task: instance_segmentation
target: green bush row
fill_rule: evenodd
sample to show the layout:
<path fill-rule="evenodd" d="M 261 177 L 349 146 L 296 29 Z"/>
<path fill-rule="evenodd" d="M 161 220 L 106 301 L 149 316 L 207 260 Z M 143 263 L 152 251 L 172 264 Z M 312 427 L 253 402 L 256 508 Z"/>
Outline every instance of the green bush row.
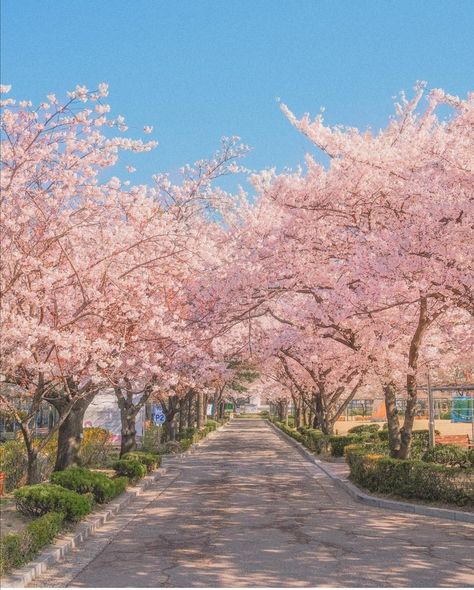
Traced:
<path fill-rule="evenodd" d="M 128 482 L 127 478 L 119 477 L 113 479 L 104 474 L 77 467 L 72 467 L 62 471 L 53 473 L 51 477 L 51 482 L 58 485 L 81 494 L 91 493 L 93 495 L 95 502 L 102 504 L 108 502 L 125 491 Z"/>
<path fill-rule="evenodd" d="M 17 509 L 23 514 L 34 517 L 41 516 L 50 512 L 61 512 L 64 516 L 65 520 L 72 521 L 78 521 L 89 513 L 92 509 L 94 498 L 92 494 L 86 494 L 82 495 L 74 491 L 65 488 L 59 485 L 43 483 L 34 485 L 25 486 L 15 491 L 14 494 Z"/>
<path fill-rule="evenodd" d="M 431 449 L 427 450 L 421 459 L 426 462 L 441 464 L 454 467 L 462 467 L 466 468 L 474 466 L 474 449 L 467 450 L 457 445 L 451 444 L 440 444 Z"/>
<path fill-rule="evenodd" d="M 161 462 L 161 458 L 159 454 L 137 450 L 137 451 L 130 452 L 123 455 L 121 459 L 126 460 L 131 460 L 136 461 L 144 465 L 149 473 L 160 466 Z"/>
<path fill-rule="evenodd" d="M 24 530 L 19 533 L 11 533 L 6 535 L 0 539 L 0 576 L 7 574 L 14 568 L 20 567 L 35 557 L 39 551 L 53 540 L 61 530 L 64 522 L 64 514 L 56 512 L 49 512 L 31 522 Z"/>
<path fill-rule="evenodd" d="M 296 430 L 295 430 L 288 425 L 288 426 L 283 422 L 276 421 L 275 423 L 278 427 L 280 429 L 288 435 L 295 439 L 296 440 L 301 443 L 304 443 L 304 438 L 302 434 Z"/>
<path fill-rule="evenodd" d="M 354 446 L 346 448 L 346 456 L 350 469 L 352 481 L 371 491 L 386 494 L 394 494 L 408 499 L 413 498 L 428 501 L 444 502 L 461 506 L 474 506 L 474 470 L 470 468 L 451 467 L 414 460 L 401 460 L 368 453 L 366 448 Z"/>
<path fill-rule="evenodd" d="M 181 433 L 178 434 L 176 438 L 179 442 L 181 450 L 184 451 L 188 450 L 192 444 L 198 442 L 207 436 L 210 432 L 214 431 L 223 424 L 229 420 L 226 417 L 225 419 L 217 421 L 216 420 L 208 419 L 206 424 L 203 429 L 192 428 L 188 428 Z"/>
<path fill-rule="evenodd" d="M 147 467 L 143 464 L 137 460 L 131 459 L 119 459 L 112 464 L 113 469 L 114 469 L 118 476 L 123 476 L 127 478 L 130 482 L 135 483 L 140 479 L 146 475 L 147 471 Z"/>
<path fill-rule="evenodd" d="M 282 422 L 272 420 L 280 429 L 300 442 L 316 454 L 330 454 L 335 457 L 344 457 L 344 449 L 348 446 L 356 444 L 363 444 L 373 452 L 389 456 L 388 431 L 384 429 L 380 430 L 379 424 L 368 424 L 356 425 L 349 430 L 347 435 L 325 435 L 319 430 L 307 427 L 300 427 L 297 431 Z M 413 459 L 453 466 L 468 467 L 474 464 L 474 450 L 469 451 L 455 445 L 439 445 L 432 450 L 428 450 L 429 435 L 428 430 L 413 431 L 411 453 Z"/>

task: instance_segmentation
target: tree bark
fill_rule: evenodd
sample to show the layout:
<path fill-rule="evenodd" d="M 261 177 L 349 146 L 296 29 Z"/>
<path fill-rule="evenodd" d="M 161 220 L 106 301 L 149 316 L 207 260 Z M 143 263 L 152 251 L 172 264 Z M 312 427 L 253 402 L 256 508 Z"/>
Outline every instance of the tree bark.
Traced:
<path fill-rule="evenodd" d="M 294 409 L 294 424 L 296 429 L 300 428 L 301 426 L 301 404 L 297 399 L 296 397 L 293 397 Z"/>
<path fill-rule="evenodd" d="M 187 424 L 188 428 L 194 428 L 194 420 L 193 409 L 194 393 L 191 389 L 188 394 L 187 407 Z"/>
<path fill-rule="evenodd" d="M 204 397 L 202 392 L 198 391 L 197 393 L 196 404 L 197 426 L 198 429 L 201 429 L 203 426 L 203 407 Z"/>
<path fill-rule="evenodd" d="M 164 422 L 163 427 L 163 439 L 171 441 L 175 440 L 176 430 L 174 420 L 176 414 L 178 409 L 178 399 L 176 395 L 169 395 L 167 403 L 161 400 L 161 405 L 166 418 L 165 424 Z"/>
<path fill-rule="evenodd" d="M 26 485 L 32 485 L 40 482 L 40 475 L 38 467 L 38 450 L 33 447 L 33 434 L 28 423 L 19 422 L 20 429 L 22 433 L 27 453 L 27 470 Z"/>
<path fill-rule="evenodd" d="M 121 418 L 121 437 L 120 458 L 127 453 L 132 452 L 137 449 L 136 434 L 136 414 L 132 408 L 120 408 Z"/>
<path fill-rule="evenodd" d="M 58 433 L 58 447 L 54 471 L 61 471 L 71 466 L 80 464 L 79 454 L 83 430 L 83 420 L 85 412 L 87 408 L 93 400 L 93 395 L 89 395 L 75 401 L 72 406 L 67 416 L 59 428 Z M 67 411 L 70 406 L 71 402 L 67 400 L 56 400 L 53 404 L 61 417 L 61 413 Z"/>
<path fill-rule="evenodd" d="M 398 410 L 396 404 L 396 390 L 394 382 L 386 383 L 383 388 L 387 418 L 389 441 L 390 456 L 396 458 L 398 455 L 400 450 L 401 440 L 399 419 Z"/>
<path fill-rule="evenodd" d="M 203 399 L 202 412 L 203 412 L 202 419 L 203 425 L 205 426 L 207 422 L 207 411 L 208 399 L 208 395 L 206 394 L 203 395 Z"/>
<path fill-rule="evenodd" d="M 187 403 L 187 396 L 183 398 L 182 398 L 179 403 L 178 416 L 178 428 L 180 435 L 185 430 Z"/>
<path fill-rule="evenodd" d="M 401 443 L 397 458 L 406 459 L 410 458 L 412 434 L 417 402 L 417 377 L 418 359 L 423 337 L 430 322 L 428 318 L 427 307 L 427 300 L 424 296 L 420 301 L 418 324 L 410 344 L 408 363 L 407 386 L 407 403 L 404 418 L 404 422 L 400 431 Z"/>

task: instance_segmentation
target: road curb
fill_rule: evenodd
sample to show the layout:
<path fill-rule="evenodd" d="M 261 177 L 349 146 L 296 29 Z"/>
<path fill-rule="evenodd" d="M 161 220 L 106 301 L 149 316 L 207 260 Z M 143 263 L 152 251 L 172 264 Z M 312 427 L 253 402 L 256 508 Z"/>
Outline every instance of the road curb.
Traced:
<path fill-rule="evenodd" d="M 7 577 L 0 578 L 1 588 L 7 588 L 24 587 L 46 571 L 51 566 L 57 563 L 87 539 L 99 528 L 128 506 L 162 476 L 166 473 L 166 459 L 162 456 L 162 463 L 163 467 L 142 479 L 139 485 L 121 495 L 119 498 L 109 503 L 105 509 L 92 514 L 76 526 L 73 532 L 57 539 L 34 559 L 11 575 Z M 199 446 L 220 430 L 226 426 L 227 422 L 211 432 L 203 439 L 194 444 L 186 451 L 177 455 L 181 457 L 193 454 Z"/>
<path fill-rule="evenodd" d="M 323 465 L 323 461 L 317 458 L 303 445 L 281 430 L 267 419 L 267 422 L 279 436 L 291 443 L 301 454 L 318 468 L 334 482 L 338 487 L 346 492 L 354 499 L 359 502 L 370 506 L 420 515 L 451 520 L 459 522 L 474 523 L 474 513 L 465 512 L 422 505 L 414 504 L 381 498 L 367 494 L 361 490 L 346 478 L 341 477 L 333 473 Z"/>

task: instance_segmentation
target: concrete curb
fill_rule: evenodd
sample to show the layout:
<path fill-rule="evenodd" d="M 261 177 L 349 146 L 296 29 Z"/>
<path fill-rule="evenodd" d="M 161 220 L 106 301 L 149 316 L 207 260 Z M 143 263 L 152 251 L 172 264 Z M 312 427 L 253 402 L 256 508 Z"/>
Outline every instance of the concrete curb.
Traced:
<path fill-rule="evenodd" d="M 333 473 L 303 445 L 281 430 L 267 419 L 267 422 L 279 436 L 291 443 L 309 461 L 314 464 L 340 488 L 350 495 L 355 500 L 359 502 L 370 506 L 409 513 L 426 516 L 451 520 L 459 522 L 474 523 L 474 513 L 414 504 L 381 498 L 367 494 L 361 490 L 346 478 L 337 475 Z"/>
<path fill-rule="evenodd" d="M 99 528 L 132 503 L 134 499 L 140 496 L 166 472 L 166 459 L 162 456 L 162 463 L 163 467 L 142 479 L 139 485 L 121 495 L 119 498 L 109 503 L 106 508 L 92 514 L 76 526 L 74 531 L 59 538 L 38 555 L 35 560 L 30 562 L 7 577 L 0 578 L 1 588 L 7 588 L 24 587 L 46 571 L 48 567 L 57 563 L 75 548 L 81 544 Z M 199 446 L 228 424 L 228 421 L 214 431 L 210 432 L 205 438 L 194 444 L 186 451 L 175 456 L 182 457 L 193 454 Z"/>

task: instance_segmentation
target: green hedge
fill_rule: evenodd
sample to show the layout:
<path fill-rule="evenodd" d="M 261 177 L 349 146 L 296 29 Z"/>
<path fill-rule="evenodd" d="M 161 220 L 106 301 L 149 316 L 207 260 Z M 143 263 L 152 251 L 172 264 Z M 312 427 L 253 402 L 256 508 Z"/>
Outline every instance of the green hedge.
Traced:
<path fill-rule="evenodd" d="M 276 421 L 275 423 L 280 430 L 281 430 L 299 442 L 304 444 L 304 438 L 302 434 L 297 430 L 293 429 L 292 427 L 288 426 L 283 422 Z"/>
<path fill-rule="evenodd" d="M 96 502 L 101 504 L 109 501 L 126 490 L 128 478 L 120 477 L 112 479 L 104 474 L 77 467 L 72 467 L 62 471 L 53 473 L 51 477 L 51 482 L 58 485 L 81 494 L 92 493 Z"/>
<path fill-rule="evenodd" d="M 141 451 L 134 451 L 125 454 L 120 458 L 123 460 L 132 460 L 137 461 L 146 467 L 146 468 L 149 473 L 161 465 L 161 458 L 159 454 Z"/>
<path fill-rule="evenodd" d="M 301 427 L 299 431 L 303 436 L 303 444 L 312 451 L 319 454 L 329 451 L 329 445 L 328 436 L 323 434 L 320 430 L 305 427 Z"/>
<path fill-rule="evenodd" d="M 147 467 L 138 461 L 130 459 L 130 460 L 121 459 L 114 462 L 112 466 L 118 475 L 127 477 L 131 482 L 135 482 L 146 475 L 147 471 Z"/>
<path fill-rule="evenodd" d="M 24 530 L 19 533 L 12 533 L 0 538 L 0 576 L 7 574 L 14 568 L 20 567 L 35 557 L 40 550 L 51 542 L 61 530 L 63 525 L 64 517 L 63 513 L 53 512 L 49 512 L 30 523 Z"/>
<path fill-rule="evenodd" d="M 198 430 L 194 427 L 189 427 L 183 430 L 183 431 L 176 434 L 176 440 L 180 441 L 184 439 L 191 439 L 197 431 Z"/>
<path fill-rule="evenodd" d="M 356 434 L 352 435 L 338 435 L 328 436 L 327 440 L 329 444 L 330 451 L 332 456 L 336 457 L 340 457 L 344 456 L 344 450 L 346 446 L 354 444 L 361 441 L 361 437 Z"/>
<path fill-rule="evenodd" d="M 348 430 L 348 433 L 353 434 L 364 434 L 368 433 L 369 434 L 378 433 L 379 429 L 380 429 L 380 425 L 376 423 L 372 423 L 370 424 L 363 424 L 357 425 L 353 427 Z"/>
<path fill-rule="evenodd" d="M 406 498 L 411 498 L 455 504 L 461 506 L 474 506 L 474 470 L 451 467 L 413 460 L 400 460 L 367 453 L 366 449 L 359 447 L 346 448 L 346 456 L 350 469 L 352 481 L 371 491 L 386 494 L 392 494 Z"/>
<path fill-rule="evenodd" d="M 14 495 L 16 502 L 17 509 L 22 513 L 29 516 L 41 516 L 49 512 L 59 512 L 64 514 L 65 520 L 75 521 L 79 520 L 91 512 L 93 502 L 93 498 L 92 494 L 81 495 L 74 491 L 66 489 L 60 485 L 43 483 L 35 485 L 25 486 L 15 491 Z"/>
<path fill-rule="evenodd" d="M 445 465 L 457 467 L 470 467 L 471 463 L 468 450 L 453 444 L 440 444 L 425 452 L 423 456 L 423 461 L 432 463 L 432 462 Z"/>

